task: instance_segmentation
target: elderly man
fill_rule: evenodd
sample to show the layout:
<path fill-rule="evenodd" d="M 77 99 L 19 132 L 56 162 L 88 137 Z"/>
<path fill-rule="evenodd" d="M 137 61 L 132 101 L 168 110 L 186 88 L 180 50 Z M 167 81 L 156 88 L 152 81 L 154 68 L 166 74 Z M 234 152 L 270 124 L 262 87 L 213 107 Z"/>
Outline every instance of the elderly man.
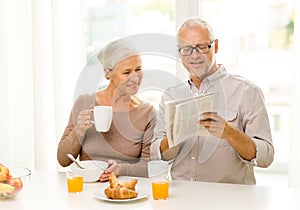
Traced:
<path fill-rule="evenodd" d="M 274 156 L 274 151 L 268 117 L 262 92 L 259 87 L 244 78 L 240 76 L 228 74 L 224 66 L 216 63 L 216 54 L 218 51 L 218 42 L 211 27 L 206 21 L 196 17 L 185 20 L 179 28 L 177 33 L 178 41 L 178 48 L 179 56 L 184 67 L 189 72 L 189 80 L 175 86 L 167 89 L 163 95 L 160 104 L 154 139 L 151 148 L 152 157 L 167 160 L 172 160 L 171 175 L 173 179 L 229 183 L 244 184 L 256 184 L 253 167 L 267 167 L 272 163 Z M 169 147 L 165 126 L 165 114 L 164 103 L 170 100 L 177 101 L 188 96 L 193 97 L 200 95 L 205 95 L 218 92 L 219 98 L 218 113 L 209 112 L 205 113 L 202 120 L 195 122 L 207 129 L 209 134 L 205 136 L 196 135 L 187 139 L 175 146 Z"/>

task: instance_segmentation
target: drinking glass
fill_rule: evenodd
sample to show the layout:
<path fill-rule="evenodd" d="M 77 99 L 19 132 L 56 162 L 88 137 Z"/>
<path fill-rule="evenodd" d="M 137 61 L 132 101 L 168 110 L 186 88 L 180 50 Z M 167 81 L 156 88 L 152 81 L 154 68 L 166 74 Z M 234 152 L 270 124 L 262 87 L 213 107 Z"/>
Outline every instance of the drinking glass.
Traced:
<path fill-rule="evenodd" d="M 69 193 L 78 193 L 83 191 L 83 174 L 79 173 L 71 172 L 72 171 L 67 171 L 66 174 L 68 190 Z"/>
<path fill-rule="evenodd" d="M 168 199 L 169 186 L 168 167 L 169 169 L 168 162 L 160 160 L 155 160 L 153 161 L 149 161 L 148 164 L 148 173 L 149 177 L 151 180 L 152 189 L 152 193 L 153 199 L 157 200 L 164 199 Z"/>

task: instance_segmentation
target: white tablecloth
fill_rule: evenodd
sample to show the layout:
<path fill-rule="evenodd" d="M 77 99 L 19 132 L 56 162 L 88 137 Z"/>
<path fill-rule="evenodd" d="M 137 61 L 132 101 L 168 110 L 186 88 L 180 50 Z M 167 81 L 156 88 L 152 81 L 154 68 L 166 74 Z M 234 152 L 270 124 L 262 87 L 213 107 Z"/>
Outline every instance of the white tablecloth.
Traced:
<path fill-rule="evenodd" d="M 251 210 L 284 209 L 293 210 L 300 209 L 300 189 L 284 187 L 270 187 L 241 185 L 199 182 L 171 181 L 170 185 L 169 200 L 153 200 L 151 196 L 151 184 L 149 179 L 138 178 L 137 191 L 145 193 L 149 196 L 139 200 L 128 202 L 111 202 L 105 201 L 95 198 L 94 193 L 103 193 L 104 189 L 108 186 L 108 183 L 85 183 L 83 192 L 79 194 L 71 194 L 67 193 L 67 187 L 64 173 L 40 171 L 33 171 L 30 182 L 27 189 L 15 199 L 0 201 L 0 210 L 34 210 L 38 209 L 45 210 L 61 210 L 70 209 L 75 210 L 79 209 L 94 210 L 116 210 L 120 209 L 141 210 L 189 210 L 193 209 L 198 210 L 244 210 L 248 209 Z"/>

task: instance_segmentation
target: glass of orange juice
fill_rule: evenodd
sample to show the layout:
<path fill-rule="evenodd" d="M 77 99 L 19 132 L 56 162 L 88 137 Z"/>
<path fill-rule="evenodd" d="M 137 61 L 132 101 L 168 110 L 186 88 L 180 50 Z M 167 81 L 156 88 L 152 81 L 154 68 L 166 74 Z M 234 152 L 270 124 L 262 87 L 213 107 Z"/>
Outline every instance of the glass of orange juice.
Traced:
<path fill-rule="evenodd" d="M 151 180 L 152 187 L 152 191 L 153 199 L 157 200 L 164 199 L 168 199 L 169 195 L 169 188 L 168 169 L 168 162 L 160 160 L 155 160 L 153 161 L 149 161 L 148 164 L 148 173 L 149 177 Z"/>
<path fill-rule="evenodd" d="M 159 180 L 153 180 L 152 183 L 152 191 L 153 199 L 157 200 L 162 199 L 167 199 L 168 197 L 169 185 L 169 181 L 167 180 L 161 180 L 157 179 Z"/>
<path fill-rule="evenodd" d="M 71 193 L 78 193 L 83 191 L 83 175 L 78 173 L 70 172 L 72 171 L 67 171 L 66 174 L 67 180 L 68 192 Z"/>

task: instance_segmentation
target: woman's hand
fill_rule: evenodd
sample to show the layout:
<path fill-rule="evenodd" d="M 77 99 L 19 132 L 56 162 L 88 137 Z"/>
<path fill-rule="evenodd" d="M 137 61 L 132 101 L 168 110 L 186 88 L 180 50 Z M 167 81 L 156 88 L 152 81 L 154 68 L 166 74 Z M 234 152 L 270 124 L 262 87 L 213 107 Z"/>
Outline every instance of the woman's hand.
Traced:
<path fill-rule="evenodd" d="M 100 179 L 99 177 L 100 182 L 104 182 L 109 180 L 110 173 L 112 173 L 113 172 L 117 177 L 120 173 L 121 169 L 121 165 L 119 164 L 114 160 L 110 160 L 112 159 L 108 160 L 108 166 L 107 168 L 100 177 Z"/>
<path fill-rule="evenodd" d="M 86 131 L 91 127 L 92 127 L 93 109 L 94 105 L 92 103 L 87 110 L 84 110 L 80 112 L 77 118 L 77 124 L 74 128 L 77 136 L 81 137 L 85 136 Z"/>

